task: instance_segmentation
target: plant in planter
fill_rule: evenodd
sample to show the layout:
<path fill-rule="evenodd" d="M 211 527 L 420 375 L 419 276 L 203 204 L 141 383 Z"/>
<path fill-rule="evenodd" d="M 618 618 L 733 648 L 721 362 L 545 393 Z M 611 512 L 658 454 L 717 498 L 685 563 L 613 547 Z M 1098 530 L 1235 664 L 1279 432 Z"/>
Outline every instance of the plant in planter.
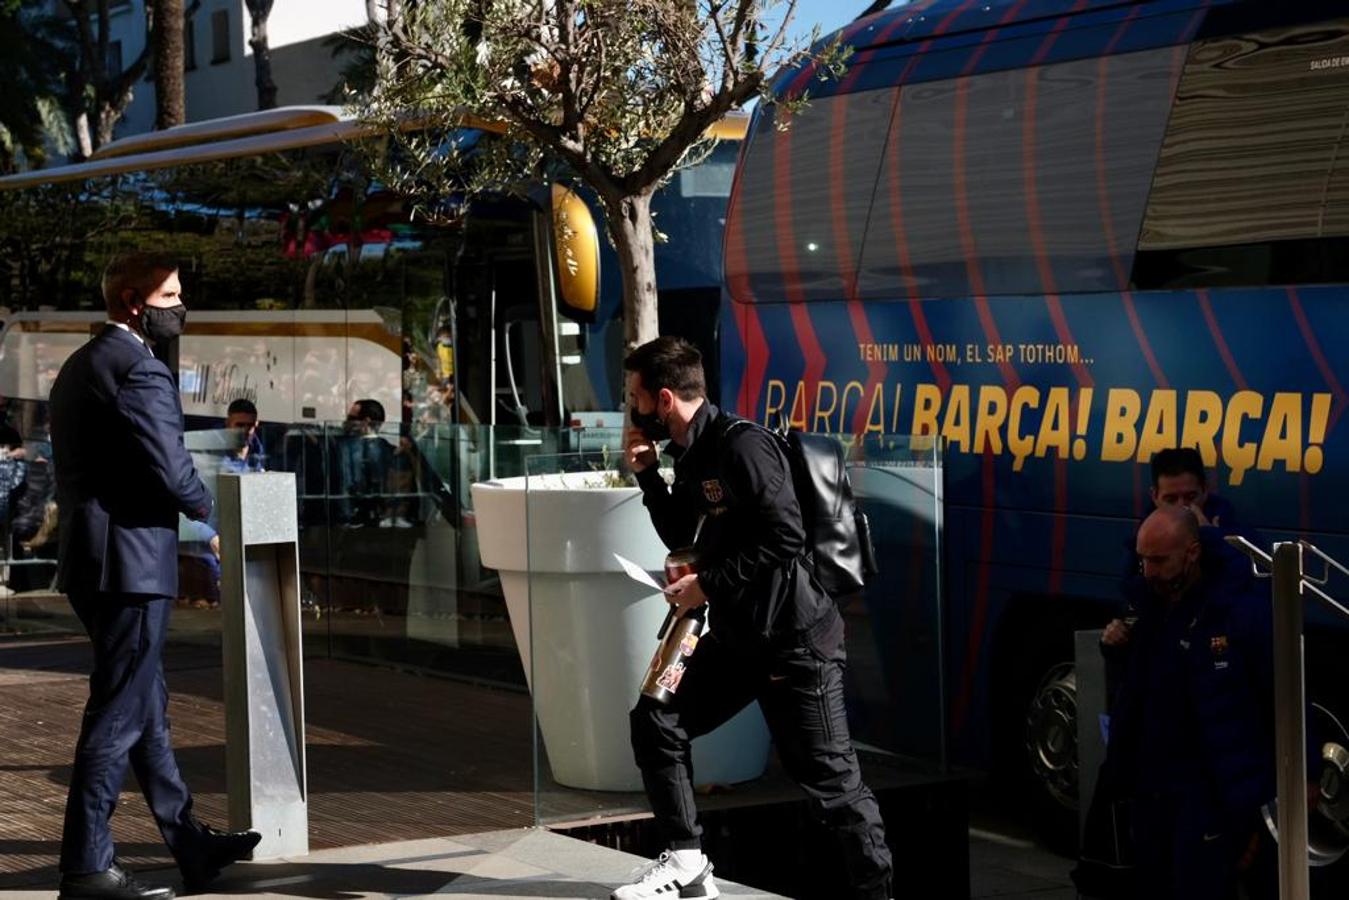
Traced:
<path fill-rule="evenodd" d="M 535 710 L 555 781 L 570 787 L 603 790 L 640 790 L 641 783 L 628 740 L 628 711 L 635 702 L 667 608 L 664 598 L 627 578 L 615 558 L 616 553 L 651 571 L 661 571 L 666 551 L 649 520 L 637 487 L 621 483 L 623 477 L 612 471 L 588 471 L 494 480 L 471 486 L 483 564 L 499 571 L 514 634 L 534 697 Z M 703 782 L 729 783 L 757 777 L 766 765 L 769 735 L 756 705 L 694 744 L 695 774 Z"/>

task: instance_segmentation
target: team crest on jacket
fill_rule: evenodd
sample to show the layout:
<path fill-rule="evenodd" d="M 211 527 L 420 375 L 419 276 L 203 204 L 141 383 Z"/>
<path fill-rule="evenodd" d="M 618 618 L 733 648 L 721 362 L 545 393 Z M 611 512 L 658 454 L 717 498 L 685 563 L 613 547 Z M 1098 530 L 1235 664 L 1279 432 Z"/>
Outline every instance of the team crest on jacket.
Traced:
<path fill-rule="evenodd" d="M 712 479 L 702 482 L 702 486 L 705 499 L 710 503 L 715 504 L 720 502 L 724 497 L 724 491 L 718 479 Z"/>

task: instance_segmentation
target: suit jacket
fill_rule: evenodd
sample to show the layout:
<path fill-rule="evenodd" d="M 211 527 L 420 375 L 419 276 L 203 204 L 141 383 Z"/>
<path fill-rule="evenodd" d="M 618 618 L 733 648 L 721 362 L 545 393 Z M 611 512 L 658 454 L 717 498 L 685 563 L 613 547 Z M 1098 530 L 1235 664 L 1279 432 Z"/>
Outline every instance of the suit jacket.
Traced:
<path fill-rule="evenodd" d="M 182 412 L 177 389 L 169 371 L 132 333 L 110 325 L 66 360 L 50 392 L 51 437 L 56 480 L 60 538 L 58 589 L 68 592 L 107 592 L 175 596 L 177 592 L 177 525 L 179 512 L 198 520 L 208 517 L 213 500 L 198 475 L 182 440 Z"/>

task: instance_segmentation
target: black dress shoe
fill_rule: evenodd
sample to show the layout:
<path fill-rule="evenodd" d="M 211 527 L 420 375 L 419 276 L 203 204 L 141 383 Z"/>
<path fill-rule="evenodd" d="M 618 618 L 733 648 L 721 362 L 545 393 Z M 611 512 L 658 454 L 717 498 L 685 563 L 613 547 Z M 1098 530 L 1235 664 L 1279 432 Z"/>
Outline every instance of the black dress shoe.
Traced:
<path fill-rule="evenodd" d="M 175 893 L 171 887 L 157 887 L 146 885 L 138 881 L 133 874 L 127 871 L 115 862 L 104 872 L 74 875 L 68 874 L 61 876 L 58 900 L 173 900 Z"/>
<path fill-rule="evenodd" d="M 248 858 L 261 839 L 261 834 L 253 831 L 221 832 L 202 824 L 201 850 L 193 862 L 182 867 L 185 888 L 188 893 L 202 893 L 220 874 L 223 868 L 235 862 Z"/>

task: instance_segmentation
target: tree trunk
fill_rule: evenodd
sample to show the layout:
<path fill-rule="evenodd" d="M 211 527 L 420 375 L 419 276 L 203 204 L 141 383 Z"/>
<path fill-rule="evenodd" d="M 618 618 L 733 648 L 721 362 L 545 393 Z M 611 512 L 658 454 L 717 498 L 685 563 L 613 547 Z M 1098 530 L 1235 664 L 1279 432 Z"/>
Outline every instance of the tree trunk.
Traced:
<path fill-rule="evenodd" d="M 81 159 L 87 160 L 94 152 L 93 140 L 88 112 L 82 110 L 73 117 L 73 129 L 77 142 L 79 155 Z"/>
<path fill-rule="evenodd" d="M 375 37 L 375 61 L 376 73 L 374 93 L 381 93 L 384 87 L 393 80 L 394 74 L 393 45 L 390 32 L 397 24 L 402 12 L 402 0 L 366 0 L 367 19 Z"/>
<path fill-rule="evenodd" d="M 100 101 L 98 105 L 96 126 L 94 138 L 94 149 L 96 150 L 109 144 L 114 140 L 115 126 L 120 119 L 125 106 Z"/>
<path fill-rule="evenodd" d="M 626 348 L 631 349 L 659 337 L 658 306 L 654 253 L 654 235 L 651 214 L 651 193 L 621 198 L 606 204 L 607 227 L 616 247 L 622 280 Z"/>
<path fill-rule="evenodd" d="M 151 0 L 153 7 L 153 28 L 155 101 L 156 105 L 156 128 L 161 130 L 184 124 L 185 116 L 184 0 Z"/>
<path fill-rule="evenodd" d="M 247 4 L 251 20 L 251 31 L 249 43 L 254 55 L 255 65 L 255 81 L 259 111 L 277 107 L 277 87 L 273 79 L 267 23 L 273 6 L 273 0 L 248 0 Z"/>

